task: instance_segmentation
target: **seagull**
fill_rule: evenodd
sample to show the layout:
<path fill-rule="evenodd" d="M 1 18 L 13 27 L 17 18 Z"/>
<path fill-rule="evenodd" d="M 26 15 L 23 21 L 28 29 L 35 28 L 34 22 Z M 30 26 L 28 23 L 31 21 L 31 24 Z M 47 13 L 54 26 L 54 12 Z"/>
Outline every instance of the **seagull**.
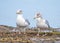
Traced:
<path fill-rule="evenodd" d="M 49 22 L 47 20 L 43 19 L 42 14 L 41 16 L 40 12 L 37 12 L 34 17 L 34 18 L 36 21 L 36 25 L 38 29 L 38 34 L 37 34 L 39 37 L 40 28 L 50 28 Z"/>
<path fill-rule="evenodd" d="M 18 11 L 17 9 L 16 15 L 17 13 L 17 17 L 16 24 L 18 28 L 20 28 L 21 33 L 23 31 L 25 35 L 26 27 L 28 27 L 30 24 L 30 22 L 26 19 L 23 17 L 23 13 L 21 9 L 19 9 Z"/>

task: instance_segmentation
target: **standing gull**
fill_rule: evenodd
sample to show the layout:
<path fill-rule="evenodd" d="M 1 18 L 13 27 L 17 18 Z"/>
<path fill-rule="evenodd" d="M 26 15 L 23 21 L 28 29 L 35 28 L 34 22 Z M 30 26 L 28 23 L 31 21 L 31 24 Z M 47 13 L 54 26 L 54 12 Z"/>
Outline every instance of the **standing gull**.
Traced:
<path fill-rule="evenodd" d="M 37 34 L 39 37 L 40 28 L 50 28 L 48 21 L 44 19 L 43 18 L 40 13 L 39 11 L 37 14 L 35 14 L 34 20 L 35 18 L 37 22 L 36 25 L 38 29 L 38 34 Z"/>
<path fill-rule="evenodd" d="M 28 27 L 30 25 L 29 21 L 26 19 L 24 19 L 22 10 L 20 8 L 19 11 L 18 9 L 16 13 L 17 15 L 17 21 L 16 22 L 17 26 L 20 30 L 20 32 L 24 32 L 25 35 L 26 27 Z"/>

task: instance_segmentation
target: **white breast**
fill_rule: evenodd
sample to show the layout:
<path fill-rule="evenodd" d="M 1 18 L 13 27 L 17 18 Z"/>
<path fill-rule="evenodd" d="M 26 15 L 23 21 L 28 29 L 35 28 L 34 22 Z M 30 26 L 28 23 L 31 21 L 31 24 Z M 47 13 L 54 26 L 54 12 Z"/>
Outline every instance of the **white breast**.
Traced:
<path fill-rule="evenodd" d="M 45 19 L 43 19 L 37 18 L 37 27 L 47 27 L 49 26 L 45 23 Z"/>
<path fill-rule="evenodd" d="M 17 18 L 17 24 L 20 26 L 27 26 L 28 24 L 29 23 L 25 22 L 25 20 L 22 15 L 18 15 Z"/>

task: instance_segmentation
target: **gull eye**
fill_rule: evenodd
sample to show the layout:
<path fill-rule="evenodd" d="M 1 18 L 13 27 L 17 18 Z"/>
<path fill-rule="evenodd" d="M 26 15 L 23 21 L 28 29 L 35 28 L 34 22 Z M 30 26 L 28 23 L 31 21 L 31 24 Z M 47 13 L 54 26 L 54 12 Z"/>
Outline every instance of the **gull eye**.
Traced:
<path fill-rule="evenodd" d="M 39 13 L 38 11 L 37 16 L 40 16 L 40 12 Z"/>
<path fill-rule="evenodd" d="M 22 12 L 22 10 L 19 11 Z"/>

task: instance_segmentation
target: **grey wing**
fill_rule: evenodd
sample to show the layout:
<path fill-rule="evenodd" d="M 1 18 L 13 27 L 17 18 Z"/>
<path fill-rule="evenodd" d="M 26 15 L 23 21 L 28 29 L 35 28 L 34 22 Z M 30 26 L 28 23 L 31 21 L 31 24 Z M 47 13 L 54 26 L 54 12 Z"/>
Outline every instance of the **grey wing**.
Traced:
<path fill-rule="evenodd" d="M 26 19 L 25 20 L 30 26 L 30 22 Z"/>
<path fill-rule="evenodd" d="M 46 20 L 45 22 L 48 26 L 50 28 L 49 22 Z"/>

